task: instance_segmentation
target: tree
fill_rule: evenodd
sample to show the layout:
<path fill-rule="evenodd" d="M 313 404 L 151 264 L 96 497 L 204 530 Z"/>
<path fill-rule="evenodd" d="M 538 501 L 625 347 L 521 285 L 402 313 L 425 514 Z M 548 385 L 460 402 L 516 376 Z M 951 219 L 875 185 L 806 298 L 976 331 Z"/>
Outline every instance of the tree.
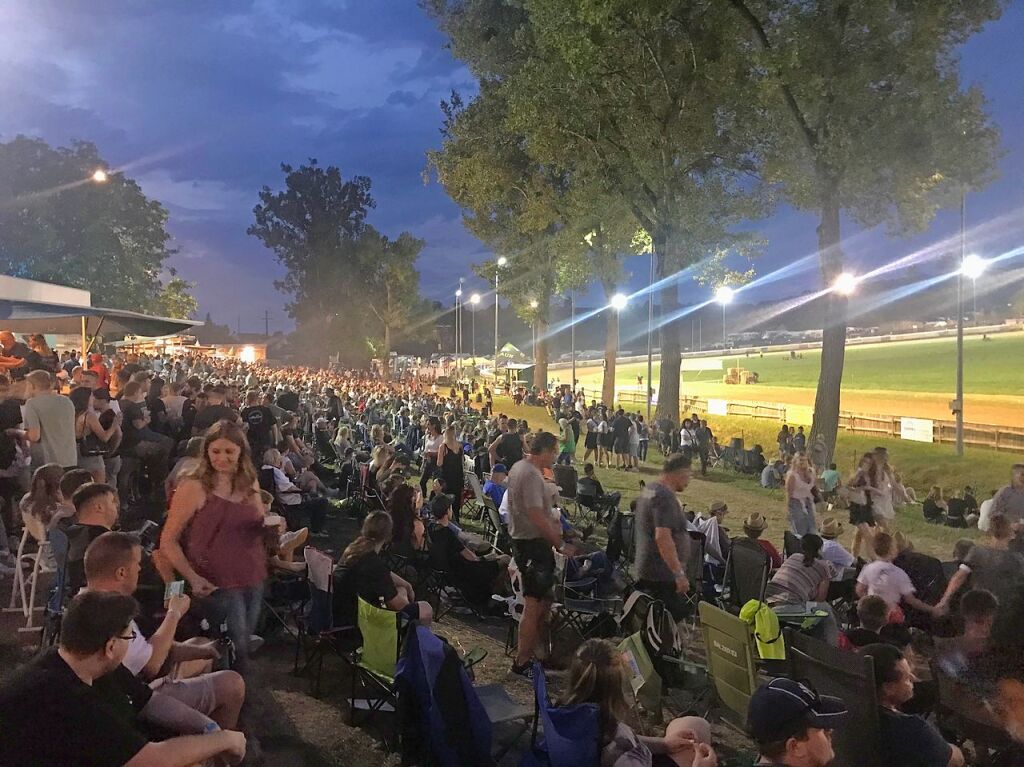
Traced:
<path fill-rule="evenodd" d="M 287 164 L 280 165 L 285 177 L 285 189 L 276 193 L 265 185 L 259 193 L 260 202 L 254 209 L 255 223 L 246 230 L 270 248 L 287 271 L 285 278 L 274 284 L 292 299 L 286 308 L 302 330 L 299 335 L 306 340 L 316 357 L 323 358 L 329 348 L 336 348 L 348 363 L 366 361 L 363 294 L 359 274 L 360 263 L 357 242 L 365 227 L 366 214 L 375 204 L 370 192 L 371 182 L 368 177 L 358 175 L 346 181 L 337 166 L 321 167 L 314 158 L 296 169 Z"/>
<path fill-rule="evenodd" d="M 763 75 L 760 101 L 771 121 L 771 141 L 767 148 L 767 173 L 794 206 L 817 215 L 819 263 L 826 288 L 843 272 L 841 220 L 843 212 L 866 228 L 885 222 L 894 233 L 922 229 L 938 210 L 969 188 L 977 188 L 991 177 L 999 137 L 984 113 L 982 95 L 975 89 L 961 90 L 958 75 L 957 47 L 983 24 L 999 16 L 1004 0 L 937 0 L 893 3 L 868 0 L 729 0 L 735 14 L 746 26 L 759 53 L 754 61 L 755 71 Z M 846 336 L 847 298 L 832 290 L 825 296 L 823 346 L 811 438 L 827 446 L 826 464 L 835 447 Z"/>
<path fill-rule="evenodd" d="M 708 255 L 747 239 L 733 228 L 744 219 L 759 214 L 764 206 L 756 180 L 758 131 L 740 25 L 717 14 L 714 3 L 664 0 L 640 4 L 627 0 L 534 0 L 513 7 L 497 0 L 469 3 L 435 0 L 432 6 L 456 53 L 481 80 L 481 90 L 499 91 L 509 106 L 507 131 L 523 137 L 524 150 L 537 166 L 571 178 L 603 179 L 653 238 L 661 286 L 660 317 L 662 360 L 658 415 L 678 420 L 680 349 L 677 273 Z"/>
<path fill-rule="evenodd" d="M 68 147 L 53 148 L 40 139 L 18 136 L 12 141 L 0 144 L 0 273 L 90 290 L 95 305 L 152 313 L 162 289 L 160 277 L 166 259 L 174 252 L 167 247 L 170 236 L 166 230 L 167 212 L 158 201 L 147 199 L 136 182 L 120 173 L 109 171 L 105 182 L 92 181 L 94 171 L 108 167 L 93 143 L 75 141 Z"/>
<path fill-rule="evenodd" d="M 378 348 L 385 375 L 390 371 L 390 354 L 397 334 L 416 332 L 420 337 L 427 328 L 420 320 L 429 313 L 428 305 L 419 293 L 419 274 L 414 265 L 425 243 L 405 231 L 392 241 L 368 225 L 359 236 L 360 281 L 366 288 L 366 304 L 377 323 L 371 323 L 371 347 Z"/>
<path fill-rule="evenodd" d="M 172 268 L 170 280 L 163 285 L 152 306 L 152 313 L 162 316 L 177 318 L 190 318 L 198 309 L 198 302 L 191 293 L 196 284 L 187 281 L 177 275 Z"/>

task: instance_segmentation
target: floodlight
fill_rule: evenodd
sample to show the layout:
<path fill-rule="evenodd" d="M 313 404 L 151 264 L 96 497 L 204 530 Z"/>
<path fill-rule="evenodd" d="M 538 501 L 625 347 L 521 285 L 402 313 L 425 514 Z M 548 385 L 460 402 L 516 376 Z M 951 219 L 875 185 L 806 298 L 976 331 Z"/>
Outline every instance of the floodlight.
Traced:
<path fill-rule="evenodd" d="M 507 263 L 507 258 L 503 256 L 497 259 L 497 264 L 500 268 L 501 267 L 505 266 Z"/>
<path fill-rule="evenodd" d="M 461 288 L 458 288 L 455 293 L 456 297 L 461 297 L 463 292 Z"/>
<path fill-rule="evenodd" d="M 854 275 L 847 272 L 842 272 L 835 280 L 832 287 L 834 291 L 841 295 L 848 296 L 856 291 L 858 284 L 858 278 Z"/>
<path fill-rule="evenodd" d="M 481 296 L 477 293 L 473 293 L 470 298 L 470 302 L 475 305 L 479 303 L 481 299 Z"/>
<path fill-rule="evenodd" d="M 616 293 L 611 297 L 610 302 L 611 307 L 617 311 L 624 309 L 628 302 L 627 296 L 621 293 Z"/>
<path fill-rule="evenodd" d="M 722 285 L 715 292 L 715 300 L 724 306 L 731 303 L 733 300 L 736 292 L 728 286 Z"/>
<path fill-rule="evenodd" d="M 963 260 L 961 266 L 961 274 L 975 281 L 984 272 L 987 266 L 987 261 L 981 257 L 975 254 L 969 254 Z"/>
<path fill-rule="evenodd" d="M 533 309 L 537 309 L 539 305 L 538 301 L 536 300 L 531 300 L 529 303 L 530 308 Z"/>
<path fill-rule="evenodd" d="M 108 179 L 108 175 L 106 171 L 102 169 L 96 169 L 91 176 L 91 180 L 97 183 L 105 183 Z"/>

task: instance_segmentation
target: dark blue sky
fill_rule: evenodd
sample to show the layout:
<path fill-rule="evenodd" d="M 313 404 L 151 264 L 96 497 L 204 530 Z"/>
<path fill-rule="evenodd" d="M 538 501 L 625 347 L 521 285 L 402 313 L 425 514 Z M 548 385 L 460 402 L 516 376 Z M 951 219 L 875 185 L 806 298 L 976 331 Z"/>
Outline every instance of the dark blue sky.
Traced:
<path fill-rule="evenodd" d="M 196 282 L 202 312 L 244 330 L 263 330 L 263 310 L 271 310 L 271 329 L 291 327 L 272 281 L 282 273 L 271 253 L 245 234 L 260 185 L 281 186 L 280 162 L 298 165 L 310 157 L 339 166 L 345 175 L 369 174 L 378 206 L 370 221 L 389 235 L 407 229 L 428 242 L 420 266 L 425 294 L 448 302 L 460 275 L 472 278 L 469 264 L 486 258 L 486 249 L 462 228 L 459 213 L 438 184 L 423 185 L 424 153 L 439 143 L 440 101 L 454 88 L 470 94 L 475 86 L 467 71 L 443 49 L 443 38 L 413 0 L 233 0 L 130 3 L 119 0 L 5 0 L 0 6 L 0 140 L 25 132 L 59 144 L 76 137 L 96 142 L 104 156 L 138 180 L 146 193 L 166 204 L 178 254 L 172 262 L 184 277 Z M 1002 19 L 968 42 L 963 52 L 963 81 L 983 86 L 1006 149 L 999 180 L 967 202 L 970 225 L 982 227 L 971 248 L 992 256 L 1023 244 L 1024 91 L 1018 78 L 1023 64 L 1024 2 L 1015 0 Z M 762 275 L 815 251 L 814 218 L 782 208 L 757 228 L 770 244 L 756 266 Z M 959 229 L 958 212 L 942 213 L 926 234 L 909 239 L 889 239 L 880 231 L 850 237 L 846 250 L 857 271 L 939 243 Z M 808 269 L 788 279 L 788 287 L 816 287 L 818 273 L 809 259 Z M 1003 262 L 1016 278 L 1024 280 L 1024 257 Z M 640 259 L 629 263 L 638 287 L 647 268 Z"/>

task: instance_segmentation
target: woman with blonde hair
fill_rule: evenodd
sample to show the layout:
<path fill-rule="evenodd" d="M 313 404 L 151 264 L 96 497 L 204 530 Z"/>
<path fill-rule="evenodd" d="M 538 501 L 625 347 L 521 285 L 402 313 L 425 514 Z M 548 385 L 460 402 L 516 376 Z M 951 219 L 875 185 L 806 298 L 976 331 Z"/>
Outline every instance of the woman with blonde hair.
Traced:
<path fill-rule="evenodd" d="M 220 421 L 208 430 L 204 438 L 200 464 L 190 477 L 183 479 L 177 487 L 161 537 L 160 548 L 162 555 L 189 584 L 193 597 L 204 601 L 211 625 L 218 626 L 225 622 L 237 654 L 237 669 L 243 674 L 248 670 L 249 644 L 260 612 L 263 584 L 267 574 L 267 560 L 264 542 L 264 513 L 260 499 L 256 472 L 244 431 L 234 422 Z"/>
<path fill-rule="evenodd" d="M 792 532 L 798 537 L 817 532 L 813 491 L 815 484 L 815 478 L 805 454 L 797 454 L 793 459 L 791 467 L 786 476 L 785 485 L 787 500 L 787 509 Z"/>
<path fill-rule="evenodd" d="M 569 670 L 566 689 L 559 705 L 595 704 L 598 710 L 602 767 L 717 767 L 717 757 L 711 745 L 711 728 L 707 721 L 698 717 L 681 717 L 669 723 L 664 737 L 639 736 L 625 721 L 631 713 L 623 690 L 628 686 L 625 663 L 622 655 L 613 644 L 603 639 L 589 639 L 577 650 Z"/>
<path fill-rule="evenodd" d="M 335 588 L 336 600 L 336 621 L 338 625 L 356 625 L 358 613 L 357 597 L 376 607 L 389 609 L 423 625 L 429 625 L 434 614 L 429 603 L 415 601 L 415 595 L 412 585 L 391 571 L 380 553 L 383 547 L 391 542 L 393 527 L 391 516 L 382 510 L 369 513 L 363 523 L 360 535 L 345 549 L 339 562 L 338 581 Z"/>

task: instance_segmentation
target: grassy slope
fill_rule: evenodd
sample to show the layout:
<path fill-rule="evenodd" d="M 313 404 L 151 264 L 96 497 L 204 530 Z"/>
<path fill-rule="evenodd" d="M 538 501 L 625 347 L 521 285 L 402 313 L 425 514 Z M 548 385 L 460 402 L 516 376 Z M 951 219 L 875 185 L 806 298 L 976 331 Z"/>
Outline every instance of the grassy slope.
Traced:
<path fill-rule="evenodd" d="M 955 370 L 955 343 L 953 339 L 940 339 L 935 341 L 903 342 L 873 345 L 865 347 L 851 346 L 847 348 L 843 380 L 844 388 L 852 390 L 884 390 L 947 393 L 953 390 Z M 1016 395 L 1021 393 L 1019 366 L 1007 362 L 1024 358 L 1024 332 L 991 337 L 988 342 L 972 336 L 965 339 L 965 389 L 966 393 Z M 726 358 L 726 366 L 738 365 L 759 373 L 761 384 L 812 389 L 816 386 L 820 364 L 820 350 L 803 351 L 803 359 L 790 360 L 787 354 L 768 354 L 763 357 Z M 646 375 L 646 362 L 619 366 L 617 373 L 618 384 L 634 387 L 638 375 Z M 587 386 L 600 385 L 600 369 L 587 368 L 580 376 Z M 684 379 L 699 381 L 721 380 L 713 372 L 684 373 Z M 660 363 L 654 364 L 654 380 L 659 379 Z M 552 375 L 562 378 L 564 372 L 558 369 Z"/>
<path fill-rule="evenodd" d="M 922 498 L 930 485 L 937 483 L 946 488 L 962 488 L 965 483 L 978 488 L 980 499 L 986 498 L 990 490 L 1005 485 L 1015 456 L 982 450 L 968 450 L 962 459 L 957 459 L 950 447 L 887 440 L 893 464 Z M 727 523 L 737 532 L 743 517 L 754 511 L 765 514 L 771 523 L 767 536 L 780 546 L 783 532 L 787 526 L 783 491 L 766 491 L 752 478 L 718 468 L 706 479 L 697 475 L 682 497 L 694 510 L 706 509 L 715 499 L 725 501 L 731 510 Z M 897 510 L 896 527 L 911 536 L 917 549 L 949 560 L 954 542 L 961 537 L 979 537 L 978 531 L 958 530 L 926 524 L 919 506 Z M 743 435 L 748 446 L 760 441 L 767 455 L 773 455 L 777 423 L 737 417 L 720 418 L 711 417 L 710 424 L 723 444 L 730 437 Z M 653 449 L 648 464 L 640 474 L 599 468 L 598 476 L 607 491 L 617 490 L 623 493 L 625 505 L 639 493 L 639 480 L 652 478 L 662 457 Z M 878 444 L 877 438 L 840 433 L 836 462 L 844 472 L 852 465 L 854 457 Z M 508 400 L 497 398 L 496 410 L 517 418 L 526 418 L 533 428 L 555 428 L 545 411 L 537 407 L 516 407 Z M 852 540 L 852 530 L 846 529 L 842 541 L 849 547 Z M 576 459 L 581 463 L 584 451 L 581 440 Z M 843 524 L 849 529 L 843 512 Z"/>

